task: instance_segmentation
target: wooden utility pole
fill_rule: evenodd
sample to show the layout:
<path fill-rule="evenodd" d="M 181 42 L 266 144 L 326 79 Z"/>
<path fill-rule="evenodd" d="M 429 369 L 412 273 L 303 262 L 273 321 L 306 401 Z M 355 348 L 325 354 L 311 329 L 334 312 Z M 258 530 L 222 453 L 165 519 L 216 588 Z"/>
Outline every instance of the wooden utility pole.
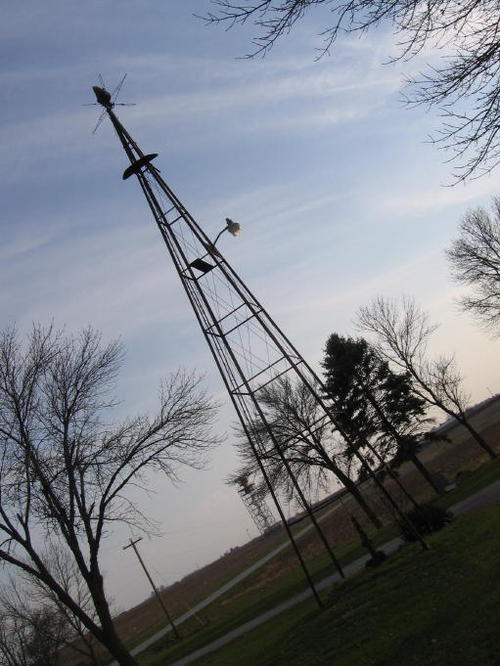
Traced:
<path fill-rule="evenodd" d="M 140 537 L 134 540 L 130 539 L 130 543 L 122 548 L 125 549 L 132 547 L 139 561 L 159 603 L 171 627 L 176 639 L 180 639 L 181 637 L 177 628 L 164 603 L 152 579 L 137 548 L 136 544 L 143 539 Z"/>

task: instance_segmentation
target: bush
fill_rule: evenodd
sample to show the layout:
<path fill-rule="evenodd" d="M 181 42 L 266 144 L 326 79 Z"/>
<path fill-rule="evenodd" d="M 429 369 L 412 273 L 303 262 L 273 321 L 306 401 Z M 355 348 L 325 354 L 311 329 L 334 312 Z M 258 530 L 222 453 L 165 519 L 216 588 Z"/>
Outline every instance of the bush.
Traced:
<path fill-rule="evenodd" d="M 365 568 L 373 568 L 378 566 L 387 559 L 386 553 L 382 550 L 377 550 L 369 560 L 365 564 Z"/>
<path fill-rule="evenodd" d="M 410 524 L 403 520 L 399 521 L 399 528 L 402 536 L 405 541 L 412 542 L 418 540 L 410 525 L 411 524 L 420 535 L 428 534 L 439 530 L 449 523 L 453 517 L 451 513 L 445 509 L 429 504 L 424 504 L 413 509 L 405 514 L 406 518 Z"/>

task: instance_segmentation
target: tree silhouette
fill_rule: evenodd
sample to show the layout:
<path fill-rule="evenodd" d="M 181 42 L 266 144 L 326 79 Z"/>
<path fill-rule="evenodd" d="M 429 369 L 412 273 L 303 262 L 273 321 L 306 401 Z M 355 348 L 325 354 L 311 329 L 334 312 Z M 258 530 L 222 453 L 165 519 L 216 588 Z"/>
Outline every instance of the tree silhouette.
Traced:
<path fill-rule="evenodd" d="M 327 340 L 323 364 L 327 394 L 335 402 L 337 418 L 341 420 L 343 428 L 351 435 L 351 441 L 361 449 L 365 449 L 368 442 L 377 451 L 380 460 L 397 465 L 409 459 L 435 491 L 440 492 L 431 475 L 417 456 L 418 447 L 428 429 L 430 419 L 426 418 L 427 404 L 413 389 L 410 376 L 407 372 L 395 373 L 389 365 L 365 339 L 340 336 L 334 333 Z M 364 450 L 364 455 L 370 457 L 369 451 Z"/>
<path fill-rule="evenodd" d="M 467 212 L 460 225 L 460 235 L 453 242 L 451 247 L 447 252 L 454 278 L 459 282 L 471 287 L 473 293 L 462 298 L 461 304 L 464 310 L 469 312 L 488 328 L 498 333 L 500 332 L 500 198 L 493 198 L 492 215 L 482 208 L 477 208 Z"/>
<path fill-rule="evenodd" d="M 318 57 L 330 52 L 341 33 L 360 33 L 384 24 L 390 25 L 398 40 L 400 51 L 396 59 L 410 59 L 429 46 L 446 49 L 439 64 L 428 68 L 419 78 L 409 80 L 407 102 L 411 105 L 435 106 L 440 109 L 444 122 L 433 140 L 441 146 L 451 149 L 457 162 L 455 174 L 458 181 L 489 171 L 500 162 L 500 84 L 499 80 L 500 44 L 498 37 L 500 26 L 500 4 L 498 0 L 475 1 L 431 0 L 424 2 L 417 0 L 342 0 L 211 0 L 215 9 L 202 17 L 208 24 L 222 24 L 229 27 L 239 24 L 252 23 L 256 31 L 249 57 L 268 52 L 278 40 L 288 35 L 294 26 L 309 12 L 323 10 L 325 21 L 321 34 L 322 46 L 319 50 Z"/>
<path fill-rule="evenodd" d="M 345 442 L 333 429 L 331 421 L 323 418 L 316 400 L 309 389 L 302 383 L 294 384 L 288 377 L 281 377 L 261 390 L 259 394 L 259 403 L 271 427 L 277 443 L 296 477 L 306 491 L 312 494 L 319 488 L 327 488 L 333 474 L 338 480 L 351 494 L 367 516 L 376 527 L 380 527 L 381 523 L 373 509 L 366 500 L 362 492 L 348 472 L 349 467 L 345 454 Z M 280 453 L 268 435 L 268 431 L 257 418 L 252 428 L 256 439 L 260 443 L 259 454 L 265 465 L 272 484 L 286 493 L 290 499 L 294 497 L 293 485 L 281 458 Z M 242 475 L 259 479 L 259 470 L 250 445 L 244 433 L 240 432 L 237 446 L 242 466 L 230 479 L 235 479 Z"/>
<path fill-rule="evenodd" d="M 454 419 L 466 429 L 481 448 L 492 458 L 496 458 L 496 452 L 472 425 L 466 413 L 469 397 L 463 389 L 463 381 L 453 356 L 431 359 L 427 358 L 427 344 L 437 326 L 429 321 L 428 315 L 416 305 L 413 299 L 405 298 L 394 300 L 377 297 L 367 306 L 360 308 L 357 317 L 358 325 L 361 330 L 374 334 L 376 340 L 378 352 L 390 362 L 393 366 L 410 375 L 413 389 L 417 395 L 427 402 L 429 406 L 435 407 Z"/>
<path fill-rule="evenodd" d="M 91 329 L 83 330 L 78 337 L 66 336 L 50 328 L 35 326 L 23 346 L 15 329 L 0 332 L 0 534 L 0 560 L 38 581 L 123 665 L 136 664 L 116 634 L 105 592 L 99 558 L 102 543 L 114 523 L 123 522 L 147 528 L 147 520 L 127 495 L 128 486 L 145 487 L 150 471 L 162 472 L 169 479 L 175 479 L 181 466 L 202 467 L 206 453 L 218 440 L 210 430 L 216 407 L 202 389 L 196 377 L 180 372 L 165 381 L 160 392 L 159 409 L 156 417 L 138 416 L 113 425 L 109 413 L 116 404 L 112 394 L 124 351 L 118 342 L 102 345 L 99 334 Z M 50 545 L 55 541 L 74 562 L 80 577 L 87 589 L 92 613 L 81 602 L 81 597 L 61 579 L 51 562 Z"/>

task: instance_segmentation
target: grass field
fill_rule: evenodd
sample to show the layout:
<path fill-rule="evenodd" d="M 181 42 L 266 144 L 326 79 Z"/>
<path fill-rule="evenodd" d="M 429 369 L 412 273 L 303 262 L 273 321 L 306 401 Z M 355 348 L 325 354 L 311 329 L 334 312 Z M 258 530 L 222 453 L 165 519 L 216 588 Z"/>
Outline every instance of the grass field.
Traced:
<path fill-rule="evenodd" d="M 168 650 L 169 659 L 189 652 L 223 634 L 304 588 L 304 581 L 291 550 L 287 549 L 256 573 L 199 613 L 199 617 L 190 620 L 180 627 L 185 640 Z M 448 434 L 454 443 L 440 442 L 428 446 L 421 454 L 430 468 L 453 480 L 458 471 L 462 472 L 459 487 L 436 501 L 446 507 L 459 501 L 500 476 L 500 461 L 488 462 L 478 468 L 485 459 L 484 452 L 474 445 L 461 427 L 453 427 Z M 176 617 L 285 540 L 282 530 L 278 529 L 273 534 L 256 539 L 242 547 L 233 550 L 222 558 L 169 587 L 165 592 L 169 607 Z M 164 626 L 165 621 L 155 600 L 148 600 L 115 619 L 118 629 L 130 647 L 137 644 Z M 347 506 L 335 508 L 323 524 L 330 542 L 334 547 L 336 556 L 344 562 L 348 562 L 364 553 L 350 523 L 349 514 L 355 511 L 347 499 Z M 301 548 L 305 552 L 308 564 L 316 581 L 332 572 L 332 565 L 311 534 L 301 540 Z M 475 426 L 495 445 L 500 449 L 499 401 L 474 416 Z M 406 464 L 401 468 L 402 480 L 421 501 L 429 496 L 429 489 L 412 467 Z M 150 650 L 140 658 L 142 664 L 166 664 L 165 642 L 160 641 L 155 650 Z M 374 536 L 372 527 L 364 523 L 378 544 L 397 534 L 394 526 L 386 525 Z M 306 521 L 292 527 L 297 531 L 303 528 Z M 383 518 L 390 522 L 394 517 L 387 513 Z M 371 499 L 376 505 L 379 500 L 375 494 Z M 332 508 L 321 509 L 319 516 Z M 207 623 L 205 627 L 200 626 L 202 621 Z M 297 608 L 290 613 L 295 616 Z"/>
<path fill-rule="evenodd" d="M 297 567 L 292 555 L 293 568 L 281 575 L 264 580 L 256 586 L 255 579 L 260 574 L 254 574 L 253 578 L 246 580 L 211 605 L 212 622 L 203 630 L 191 620 L 189 628 L 182 624 L 183 641 L 175 642 L 170 640 L 160 641 L 138 658 L 141 665 L 148 666 L 159 666 L 166 663 L 165 659 L 172 661 L 203 646 L 278 604 L 303 591 L 305 587 L 303 572 Z M 318 581 L 334 572 L 331 561 L 326 554 L 322 553 L 310 559 L 308 566 L 314 580 Z M 343 566 L 367 553 L 357 540 L 347 544 L 335 552 Z M 379 531 L 374 540 L 376 544 L 382 544 L 397 533 L 395 526 L 386 526 Z"/>
<path fill-rule="evenodd" d="M 158 665 L 168 663 L 199 648 L 277 604 L 304 589 L 304 582 L 300 571 L 296 568 L 276 579 L 269 580 L 263 589 L 256 591 L 249 582 L 245 581 L 218 602 L 214 611 L 217 620 L 204 630 L 199 630 L 179 643 L 167 645 L 161 641 L 140 657 L 140 663 L 146 666 Z M 486 464 L 479 469 L 463 478 L 459 487 L 444 497 L 436 501 L 447 507 L 457 502 L 500 477 L 500 459 Z M 310 560 L 310 565 L 317 581 L 332 572 L 331 564 L 323 554 Z M 294 618 L 303 611 L 297 607 L 268 623 L 260 631 L 267 633 L 286 627 L 286 618 Z M 355 542 L 346 545 L 337 551 L 338 556 L 344 564 L 357 558 L 366 552 Z M 396 526 L 385 526 L 376 536 L 376 543 L 381 544 L 397 534 Z M 311 602 L 303 607 L 314 607 Z"/>
<path fill-rule="evenodd" d="M 211 617 L 209 625 L 204 630 L 196 619 L 189 620 L 189 624 L 182 625 L 181 633 L 186 637 L 178 644 L 168 644 L 168 650 L 162 641 L 154 648 L 149 649 L 140 659 L 140 663 L 146 665 L 161 664 L 168 653 L 170 659 L 178 658 L 204 645 L 304 589 L 304 580 L 301 570 L 296 567 L 291 554 L 293 565 L 289 570 L 273 579 L 268 569 L 262 574 L 256 573 L 212 604 L 209 611 L 202 611 L 201 615 Z M 464 475 L 458 487 L 435 501 L 439 505 L 446 507 L 460 501 L 500 477 L 500 459 L 485 464 L 473 472 Z M 332 564 L 327 555 L 322 552 L 309 559 L 308 564 L 315 580 L 320 580 L 332 573 Z M 343 565 L 367 553 L 357 539 L 336 549 L 336 555 Z M 380 545 L 398 534 L 397 528 L 393 525 L 386 525 L 373 536 L 376 545 Z M 278 560 L 277 566 L 284 566 L 282 560 Z"/>
<path fill-rule="evenodd" d="M 330 607 L 320 612 L 308 602 L 280 616 L 197 662 L 199 666 L 232 666 L 290 664 L 297 666 L 332 664 L 336 666 L 418 666 L 435 664 L 441 666 L 500 666 L 500 507 L 492 507 L 458 518 L 448 527 L 430 538 L 431 550 L 425 553 L 414 546 L 406 546 L 375 571 L 366 571 L 332 590 Z"/>

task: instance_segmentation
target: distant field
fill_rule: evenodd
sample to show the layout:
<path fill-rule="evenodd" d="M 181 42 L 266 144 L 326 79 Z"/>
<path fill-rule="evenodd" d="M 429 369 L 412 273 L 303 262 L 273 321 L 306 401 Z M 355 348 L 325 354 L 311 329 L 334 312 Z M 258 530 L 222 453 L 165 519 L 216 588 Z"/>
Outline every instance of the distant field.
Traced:
<path fill-rule="evenodd" d="M 271 535 L 255 539 L 171 586 L 164 593 L 174 617 L 184 612 L 286 539 L 282 529 L 278 529 Z M 201 632 L 202 624 L 216 625 L 242 606 L 252 607 L 255 599 L 259 608 L 275 598 L 274 589 L 289 589 L 289 584 L 304 585 L 293 554 L 288 550 L 216 603 L 201 612 L 198 618 L 192 619 L 183 629 L 183 633 Z M 428 445 L 422 453 L 421 458 L 432 471 L 438 471 L 452 482 L 460 472 L 475 469 L 487 459 L 481 448 L 473 443 L 461 427 L 453 427 L 447 433 L 453 443 L 441 442 Z M 117 628 L 129 645 L 133 646 L 163 627 L 165 622 L 158 604 L 152 598 L 116 617 Z M 343 506 L 339 506 L 324 523 L 325 530 L 338 555 L 354 555 L 358 546 L 350 546 L 354 538 L 349 515 L 353 513 L 372 531 L 351 501 L 347 500 Z M 473 416 L 473 424 L 500 451 L 500 399 Z M 434 497 L 432 491 L 410 465 L 406 463 L 400 470 L 402 479 L 415 495 L 422 499 Z M 305 553 L 318 575 L 323 575 L 329 566 L 312 534 L 302 544 Z M 369 483 L 366 490 L 387 520 L 392 520 L 392 515 L 382 505 L 377 493 L 369 488 Z M 379 536 L 379 540 L 383 540 L 389 532 L 385 529 Z M 388 487 L 397 494 L 391 482 L 387 482 Z"/>
<path fill-rule="evenodd" d="M 214 620 L 206 629 L 202 629 L 176 644 L 171 644 L 167 650 L 161 641 L 140 658 L 140 663 L 145 666 L 158 666 L 169 663 L 182 656 L 188 654 L 257 616 L 262 612 L 289 598 L 304 589 L 305 584 L 299 569 L 295 568 L 278 577 L 267 579 L 258 576 L 242 584 L 214 603 L 213 614 Z M 437 502 L 447 506 L 462 499 L 481 487 L 490 483 L 500 477 L 500 458 L 483 466 L 465 480 L 461 486 Z M 309 564 L 316 580 L 320 580 L 332 572 L 331 562 L 322 554 L 310 559 Z M 357 540 L 338 550 L 337 554 L 343 563 L 351 561 L 365 553 Z M 376 535 L 376 544 L 383 543 L 397 534 L 396 527 L 388 525 Z M 280 626 L 287 623 L 285 619 L 273 620 L 270 624 Z M 299 610 L 295 609 L 283 614 L 293 618 Z"/>

